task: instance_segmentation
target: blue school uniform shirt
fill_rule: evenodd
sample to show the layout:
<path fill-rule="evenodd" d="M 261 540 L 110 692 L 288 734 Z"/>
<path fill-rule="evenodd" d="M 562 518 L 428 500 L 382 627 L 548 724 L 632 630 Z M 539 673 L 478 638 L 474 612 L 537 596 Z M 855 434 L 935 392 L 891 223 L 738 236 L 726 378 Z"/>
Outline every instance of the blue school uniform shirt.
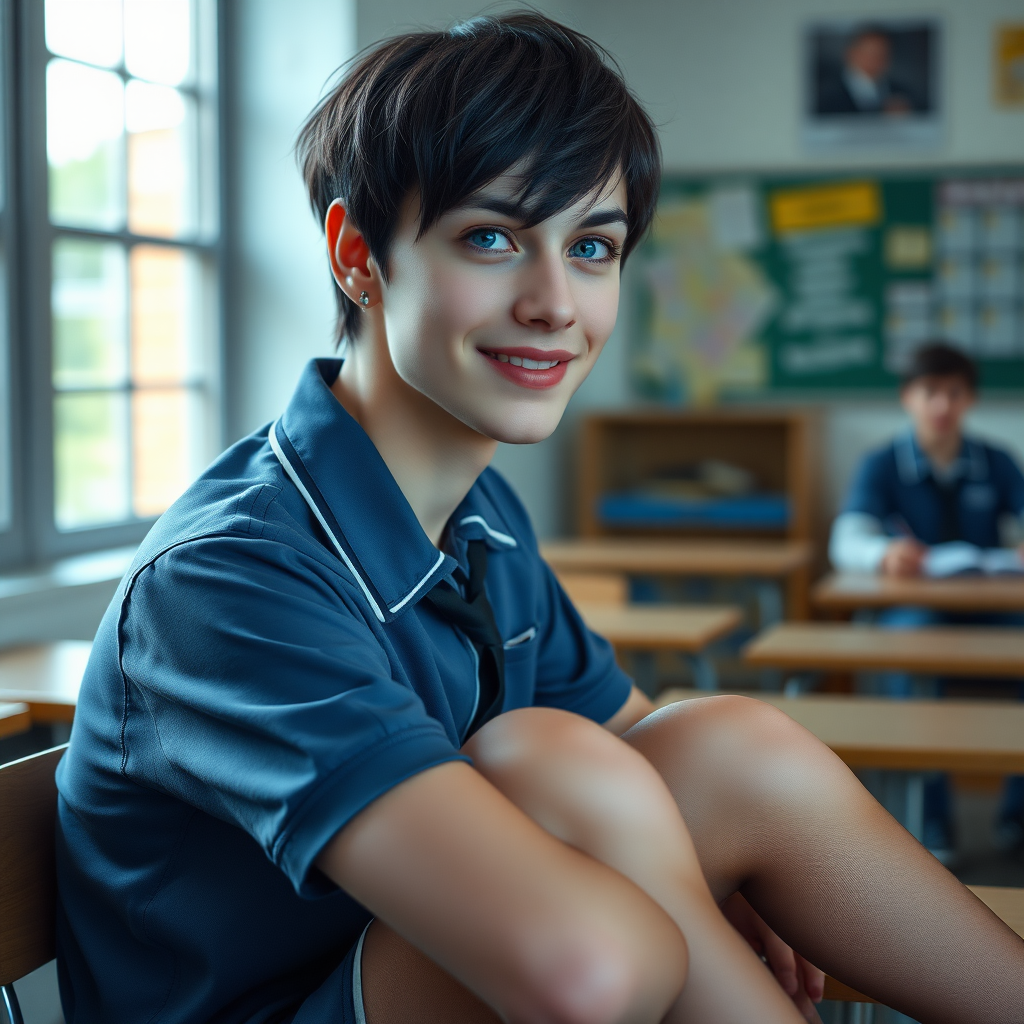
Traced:
<path fill-rule="evenodd" d="M 1004 514 L 1021 515 L 1024 511 L 1024 474 L 1006 451 L 975 438 L 965 437 L 957 460 L 949 472 L 949 486 L 955 489 L 955 508 L 959 537 L 945 536 L 946 522 L 940 486 L 934 476 L 929 462 L 911 432 L 898 435 L 891 443 L 865 456 L 855 476 L 842 512 L 868 515 L 880 521 L 889 536 L 910 535 L 929 546 L 953 539 L 966 541 L 983 548 L 1000 546 L 999 521 Z"/>
<path fill-rule="evenodd" d="M 588 631 L 540 556 L 525 510 L 498 473 L 485 470 L 449 521 L 449 551 L 432 546 L 372 442 L 329 391 L 341 361 L 320 359 L 309 364 L 283 417 L 224 453 L 153 527 L 101 623 L 82 686 L 70 746 L 58 769 L 58 966 L 67 1024 L 287 1022 L 300 1002 L 338 965 L 369 919 L 368 912 L 318 871 L 313 861 L 333 835 L 372 800 L 419 771 L 457 759 L 477 698 L 476 657 L 471 644 L 421 597 L 465 560 L 467 541 L 480 538 L 488 547 L 486 590 L 506 646 L 505 710 L 533 705 L 558 707 L 604 722 L 624 704 L 632 684 L 616 665 L 609 644 Z"/>

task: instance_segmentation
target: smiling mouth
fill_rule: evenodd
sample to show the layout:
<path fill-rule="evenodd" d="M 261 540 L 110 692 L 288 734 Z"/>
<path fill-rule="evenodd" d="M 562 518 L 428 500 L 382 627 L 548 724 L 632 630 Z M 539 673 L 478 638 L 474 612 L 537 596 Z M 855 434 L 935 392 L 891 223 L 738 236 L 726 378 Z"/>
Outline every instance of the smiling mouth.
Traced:
<path fill-rule="evenodd" d="M 508 363 L 530 370 L 549 370 L 559 365 L 560 360 L 540 360 L 503 353 L 484 352 L 488 357 L 502 363 Z"/>

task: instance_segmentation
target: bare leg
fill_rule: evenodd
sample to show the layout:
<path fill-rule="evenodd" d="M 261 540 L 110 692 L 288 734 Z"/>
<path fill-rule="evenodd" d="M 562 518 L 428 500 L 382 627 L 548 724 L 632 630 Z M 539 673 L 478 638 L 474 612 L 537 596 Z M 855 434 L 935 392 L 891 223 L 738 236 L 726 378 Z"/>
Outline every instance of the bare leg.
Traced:
<path fill-rule="evenodd" d="M 772 928 L 804 956 L 839 979 L 926 1024 L 1017 1024 L 1024 1019 L 1024 943 L 949 873 L 869 796 L 852 773 L 828 748 L 772 706 L 744 698 L 720 696 L 676 704 L 647 718 L 623 737 L 651 761 L 669 785 L 689 827 L 706 878 L 718 901 L 739 889 Z M 691 941 L 691 979 L 701 977 L 702 949 Z"/>
<path fill-rule="evenodd" d="M 692 972 L 683 997 L 664 1019 L 672 1024 L 747 1024 L 754 1019 L 765 1024 L 799 1024 L 800 1014 L 757 957 L 723 917 L 705 883 L 695 851 L 671 794 L 649 762 L 613 735 L 578 716 L 544 709 L 528 709 L 496 718 L 466 745 L 479 772 L 551 834 L 632 879 L 680 925 L 690 944 L 708 952 L 701 960 L 716 963 L 712 976 L 694 986 L 700 997 L 685 996 L 694 984 Z M 447 973 L 378 921 L 369 930 L 363 952 L 363 989 L 368 1024 L 493 1024 L 498 1018 Z"/>
<path fill-rule="evenodd" d="M 790 1024 L 803 1018 L 753 951 L 724 918 L 706 882 L 690 836 L 672 796 L 650 763 L 608 732 L 579 717 L 543 709 L 530 709 L 494 720 L 466 746 L 478 770 L 502 792 L 553 835 L 624 874 L 656 901 L 681 928 L 690 952 L 690 967 L 684 992 L 664 1021 L 697 1024 Z"/>

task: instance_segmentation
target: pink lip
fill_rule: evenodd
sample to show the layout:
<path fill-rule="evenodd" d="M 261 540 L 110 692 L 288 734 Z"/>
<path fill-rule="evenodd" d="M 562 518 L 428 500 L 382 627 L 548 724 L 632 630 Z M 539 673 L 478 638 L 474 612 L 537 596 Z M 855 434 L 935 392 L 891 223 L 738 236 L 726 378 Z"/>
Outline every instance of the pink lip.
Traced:
<path fill-rule="evenodd" d="M 520 386 L 533 389 L 545 389 L 557 385 L 564 378 L 569 361 L 575 358 L 575 354 L 564 350 L 546 350 L 529 347 L 511 347 L 509 348 L 479 350 L 491 366 L 505 378 Z M 558 360 L 557 365 L 545 370 L 528 369 L 508 362 L 501 362 L 492 356 L 499 354 L 546 361 Z"/>

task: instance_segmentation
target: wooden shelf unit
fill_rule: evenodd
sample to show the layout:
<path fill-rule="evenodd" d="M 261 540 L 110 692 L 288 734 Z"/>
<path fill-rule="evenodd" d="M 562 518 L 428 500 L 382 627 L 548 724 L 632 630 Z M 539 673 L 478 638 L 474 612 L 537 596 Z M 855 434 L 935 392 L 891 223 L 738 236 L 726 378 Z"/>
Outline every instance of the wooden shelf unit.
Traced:
<path fill-rule="evenodd" d="M 818 501 L 818 456 L 822 420 L 814 409 L 748 408 L 674 411 L 640 410 L 592 414 L 584 420 L 578 483 L 578 524 L 581 537 L 702 537 L 812 541 L 820 551 L 823 534 Z M 706 459 L 717 459 L 748 470 L 754 476 L 758 490 L 783 494 L 789 499 L 790 517 L 786 528 L 770 529 L 678 525 L 653 527 L 609 526 L 598 521 L 597 499 L 604 494 L 632 490 L 657 473 Z M 788 587 L 791 599 L 790 614 L 806 615 L 810 570 L 802 570 Z"/>

